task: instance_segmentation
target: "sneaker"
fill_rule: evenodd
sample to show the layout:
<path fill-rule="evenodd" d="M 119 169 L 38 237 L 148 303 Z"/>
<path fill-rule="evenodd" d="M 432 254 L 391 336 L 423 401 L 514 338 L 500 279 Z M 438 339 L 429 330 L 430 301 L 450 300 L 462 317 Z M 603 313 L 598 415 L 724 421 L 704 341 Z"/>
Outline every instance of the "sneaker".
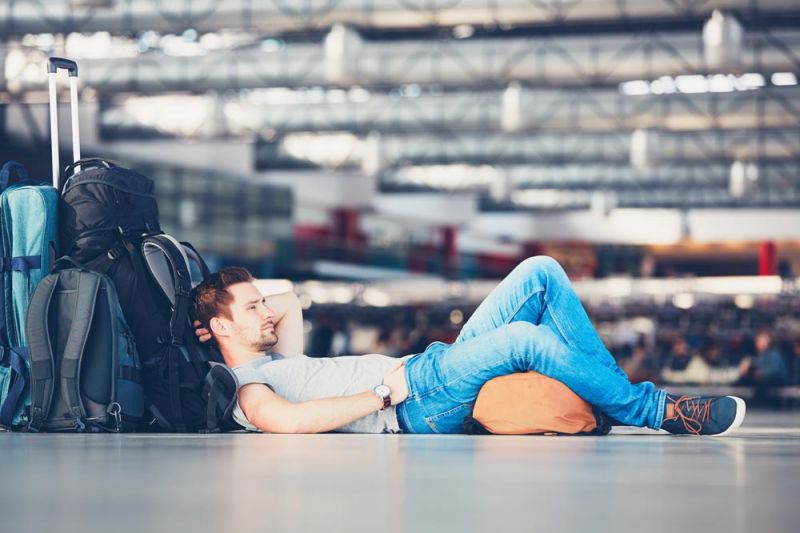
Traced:
<path fill-rule="evenodd" d="M 674 415 L 669 418 L 664 418 L 661 428 L 673 434 L 716 435 L 721 436 L 730 433 L 741 425 L 745 416 L 746 406 L 744 401 L 740 398 L 732 396 L 716 397 L 699 397 L 683 396 L 677 398 L 667 395 L 667 404 L 674 404 Z"/>

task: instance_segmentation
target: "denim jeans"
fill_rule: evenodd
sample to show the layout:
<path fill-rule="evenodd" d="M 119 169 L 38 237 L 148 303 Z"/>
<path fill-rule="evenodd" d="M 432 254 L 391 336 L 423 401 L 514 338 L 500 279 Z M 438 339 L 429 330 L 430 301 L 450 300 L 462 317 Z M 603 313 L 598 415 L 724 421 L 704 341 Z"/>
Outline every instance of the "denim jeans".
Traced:
<path fill-rule="evenodd" d="M 584 400 L 622 424 L 657 429 L 661 427 L 667 393 L 649 382 L 632 384 L 599 338 L 561 266 L 550 257 L 538 256 L 523 261 L 486 298 L 467 322 L 453 345 L 435 341 L 423 352 L 408 359 L 405 371 L 409 389 L 408 399 L 396 407 L 402 428 L 413 433 L 461 433 L 464 417 L 471 414 L 478 393 L 485 382 L 498 376 L 532 370 L 562 382 Z"/>

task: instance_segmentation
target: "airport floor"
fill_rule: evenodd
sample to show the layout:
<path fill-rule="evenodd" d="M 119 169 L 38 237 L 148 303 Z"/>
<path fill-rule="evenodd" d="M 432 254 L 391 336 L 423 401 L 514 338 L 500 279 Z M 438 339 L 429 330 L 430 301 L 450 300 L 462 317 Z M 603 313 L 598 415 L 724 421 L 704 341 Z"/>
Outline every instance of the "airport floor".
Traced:
<path fill-rule="evenodd" d="M 196 435 L 90 435 L 0 434 L 0 532 L 16 532 L 283 532 L 507 532 L 523 531 L 638 532 L 800 532 L 800 412 L 750 412 L 742 428 L 729 437 L 677 437 L 620 427 L 607 437 L 498 437 L 391 435 L 264 435 L 256 434 Z"/>

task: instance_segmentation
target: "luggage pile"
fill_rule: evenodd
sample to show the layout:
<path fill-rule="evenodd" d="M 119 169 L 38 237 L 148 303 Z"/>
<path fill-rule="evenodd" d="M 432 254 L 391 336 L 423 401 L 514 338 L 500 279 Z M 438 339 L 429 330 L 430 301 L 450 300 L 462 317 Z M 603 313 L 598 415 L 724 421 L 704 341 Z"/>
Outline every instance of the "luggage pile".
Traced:
<path fill-rule="evenodd" d="M 77 64 L 66 59 L 51 58 L 48 63 L 53 170 L 52 186 L 33 182 L 19 163 L 7 162 L 0 172 L 0 288 L 4 306 L 0 318 L 0 425 L 13 430 L 117 432 L 130 431 L 211 432 L 238 428 L 231 415 L 235 402 L 236 380 L 217 351 L 196 341 L 190 321 L 191 289 L 209 275 L 208 267 L 193 246 L 161 232 L 153 180 L 102 158 L 81 159 L 77 117 Z M 60 173 L 56 103 L 56 73 L 62 69 L 69 71 L 72 99 L 73 163 Z"/>

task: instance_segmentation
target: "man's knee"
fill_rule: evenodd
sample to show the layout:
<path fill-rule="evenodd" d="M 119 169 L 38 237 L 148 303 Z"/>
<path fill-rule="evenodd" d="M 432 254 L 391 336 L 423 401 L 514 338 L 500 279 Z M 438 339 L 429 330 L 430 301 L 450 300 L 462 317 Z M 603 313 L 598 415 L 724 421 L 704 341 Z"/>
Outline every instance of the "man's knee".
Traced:
<path fill-rule="evenodd" d="M 529 275 L 544 274 L 563 273 L 564 271 L 560 264 L 552 257 L 544 255 L 540 255 L 527 258 L 519 264 L 517 268 L 525 271 Z"/>

